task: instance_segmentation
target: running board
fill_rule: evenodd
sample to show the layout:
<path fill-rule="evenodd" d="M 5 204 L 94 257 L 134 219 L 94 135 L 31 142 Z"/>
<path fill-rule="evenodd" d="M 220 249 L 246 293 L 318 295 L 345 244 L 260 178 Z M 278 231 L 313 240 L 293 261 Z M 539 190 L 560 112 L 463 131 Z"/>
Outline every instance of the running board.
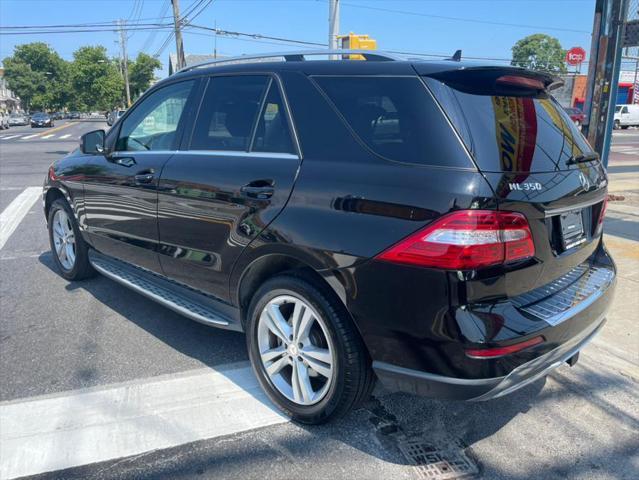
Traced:
<path fill-rule="evenodd" d="M 91 249 L 89 255 L 90 263 L 99 273 L 188 318 L 204 324 L 227 329 L 242 331 L 239 313 L 239 309 L 153 273 L 101 254 Z"/>

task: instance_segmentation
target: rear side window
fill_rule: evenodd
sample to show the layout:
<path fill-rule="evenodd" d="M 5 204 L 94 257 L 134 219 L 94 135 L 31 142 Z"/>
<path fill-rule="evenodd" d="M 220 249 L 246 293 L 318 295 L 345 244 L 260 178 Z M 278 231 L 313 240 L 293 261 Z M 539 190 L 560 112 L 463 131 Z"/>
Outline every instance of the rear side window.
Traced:
<path fill-rule="evenodd" d="M 472 165 L 454 132 L 420 80 L 414 77 L 344 77 L 316 76 L 315 80 L 360 139 L 376 154 L 390 160 L 406 163 L 470 168 Z"/>
<path fill-rule="evenodd" d="M 481 170 L 495 172 L 548 172 L 578 168 L 569 164 L 568 159 L 593 152 L 565 110 L 550 95 L 543 93 L 535 96 L 517 95 L 498 95 L 487 93 L 472 93 L 459 90 L 432 78 L 427 78 L 426 82 L 473 154 L 475 160 Z"/>
<path fill-rule="evenodd" d="M 190 149 L 195 150 L 214 150 L 247 151 L 263 98 L 270 81 L 269 76 L 253 75 L 237 76 L 215 77 L 210 79 L 208 86 L 200 107 L 191 142 Z"/>
<path fill-rule="evenodd" d="M 261 110 L 251 150 L 259 152 L 286 153 L 294 153 L 290 131 L 284 107 L 279 89 L 275 81 L 271 81 L 268 92 Z"/>

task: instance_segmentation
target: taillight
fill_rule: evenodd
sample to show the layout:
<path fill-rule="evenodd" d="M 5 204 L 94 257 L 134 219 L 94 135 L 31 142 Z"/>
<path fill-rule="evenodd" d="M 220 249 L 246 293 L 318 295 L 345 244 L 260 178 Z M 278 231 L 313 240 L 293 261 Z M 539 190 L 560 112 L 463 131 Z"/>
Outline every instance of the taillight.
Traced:
<path fill-rule="evenodd" d="M 543 337 L 539 336 L 526 341 L 507 346 L 501 347 L 471 349 L 467 349 L 466 353 L 469 357 L 476 358 L 495 358 L 514 353 L 539 344 L 543 342 Z"/>
<path fill-rule="evenodd" d="M 534 256 L 535 250 L 529 225 L 525 217 L 519 213 L 482 210 L 462 210 L 444 216 L 381 253 L 377 258 L 391 262 L 453 270 L 468 270 L 525 259 Z"/>

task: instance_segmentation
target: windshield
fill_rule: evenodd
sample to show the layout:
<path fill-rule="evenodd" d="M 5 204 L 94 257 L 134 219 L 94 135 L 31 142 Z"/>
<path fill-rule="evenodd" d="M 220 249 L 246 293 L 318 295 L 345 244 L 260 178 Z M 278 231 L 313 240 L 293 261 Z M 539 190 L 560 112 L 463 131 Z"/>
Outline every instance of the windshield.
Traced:
<path fill-rule="evenodd" d="M 615 108 L 615 113 L 616 113 L 620 112 L 621 108 L 623 107 L 619 105 L 618 104 Z"/>
<path fill-rule="evenodd" d="M 567 161 L 572 158 L 593 153 L 592 149 L 565 111 L 552 96 L 545 94 L 534 96 L 510 96 L 466 93 L 450 87 L 437 80 L 428 77 L 427 83 L 459 132 L 481 170 L 496 172 L 549 172 L 577 168 Z"/>

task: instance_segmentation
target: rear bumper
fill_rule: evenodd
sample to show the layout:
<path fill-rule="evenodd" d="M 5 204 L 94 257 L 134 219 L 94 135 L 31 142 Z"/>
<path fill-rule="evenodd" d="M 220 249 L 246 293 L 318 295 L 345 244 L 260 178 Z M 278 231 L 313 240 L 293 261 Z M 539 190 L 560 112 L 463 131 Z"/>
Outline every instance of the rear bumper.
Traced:
<path fill-rule="evenodd" d="M 373 368 L 382 384 L 388 389 L 394 391 L 401 391 L 434 398 L 479 401 L 488 400 L 506 395 L 535 381 L 571 359 L 599 332 L 605 322 L 605 318 L 601 318 L 579 334 L 560 346 L 532 360 L 517 367 L 507 375 L 502 377 L 479 379 L 465 379 L 443 376 L 406 368 L 382 362 L 373 362 Z"/>

